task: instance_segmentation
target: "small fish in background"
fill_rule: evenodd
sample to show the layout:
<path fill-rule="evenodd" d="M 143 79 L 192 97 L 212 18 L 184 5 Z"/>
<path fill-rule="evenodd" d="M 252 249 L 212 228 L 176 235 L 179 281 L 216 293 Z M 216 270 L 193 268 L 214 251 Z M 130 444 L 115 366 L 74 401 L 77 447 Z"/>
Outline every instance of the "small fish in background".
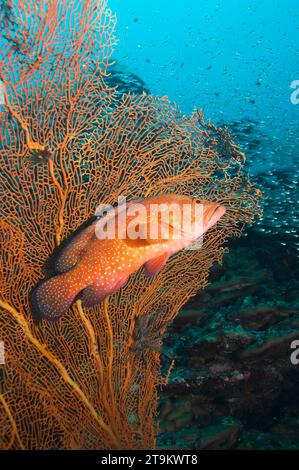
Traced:
<path fill-rule="evenodd" d="M 139 95 L 145 93 L 150 95 L 150 90 L 143 80 L 139 77 L 136 71 L 130 69 L 126 65 L 119 61 L 117 61 L 109 66 L 109 74 L 105 78 L 106 83 L 111 87 L 116 87 L 117 91 L 117 95 L 120 99 L 123 94 L 131 93 Z"/>
<path fill-rule="evenodd" d="M 68 241 L 55 261 L 55 270 L 57 274 L 49 279 L 44 281 L 33 290 L 31 297 L 31 304 L 34 318 L 39 320 L 44 319 L 54 322 L 64 315 L 76 299 L 81 298 L 84 306 L 89 307 L 99 304 L 108 296 L 117 291 L 125 284 L 130 275 L 143 266 L 147 276 L 154 276 L 167 261 L 170 256 L 185 248 L 189 247 L 221 218 L 225 212 L 225 207 L 213 202 L 204 202 L 188 196 L 171 194 L 148 198 L 138 202 L 132 201 L 119 206 L 113 211 L 92 223 Z M 113 217 L 115 224 L 110 224 L 114 229 L 113 237 L 99 237 L 99 232 L 108 226 Z M 183 225 L 181 216 L 186 205 L 189 206 L 191 223 L 187 228 Z M 158 209 L 159 217 L 154 219 L 151 210 L 154 205 Z M 145 210 L 138 213 L 140 203 Z M 171 211 L 174 206 L 178 208 L 178 212 Z M 135 231 L 136 237 L 132 235 L 132 225 Z M 200 204 L 201 210 L 200 218 L 198 210 Z M 122 221 L 124 214 L 126 215 L 124 224 Z"/>

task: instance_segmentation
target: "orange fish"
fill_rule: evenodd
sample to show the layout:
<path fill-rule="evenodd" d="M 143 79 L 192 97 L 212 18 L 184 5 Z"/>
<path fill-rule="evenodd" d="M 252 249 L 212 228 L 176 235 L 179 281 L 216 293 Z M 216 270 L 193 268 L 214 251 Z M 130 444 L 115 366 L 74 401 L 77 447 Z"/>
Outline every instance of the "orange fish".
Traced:
<path fill-rule="evenodd" d="M 89 307 L 100 303 L 107 297 L 121 288 L 133 272 L 144 266 L 146 275 L 151 276 L 157 273 L 172 254 L 190 246 L 219 220 L 225 212 L 225 207 L 213 202 L 204 202 L 188 196 L 170 194 L 153 197 L 120 205 L 73 237 L 61 252 L 55 263 L 56 275 L 37 286 L 32 295 L 32 305 L 39 318 L 54 322 L 64 315 L 76 299 L 81 298 L 84 306 Z"/>

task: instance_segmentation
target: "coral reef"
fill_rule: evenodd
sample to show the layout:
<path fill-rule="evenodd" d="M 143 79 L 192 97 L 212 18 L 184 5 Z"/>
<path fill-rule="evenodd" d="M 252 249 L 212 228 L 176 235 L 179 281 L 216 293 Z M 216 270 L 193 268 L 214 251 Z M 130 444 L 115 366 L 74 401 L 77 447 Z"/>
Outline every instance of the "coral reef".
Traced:
<path fill-rule="evenodd" d="M 249 180 L 244 170 L 244 155 L 232 141 L 228 132 L 205 122 L 200 111 L 187 118 L 166 99 L 143 95 L 120 95 L 107 81 L 110 57 L 115 40 L 114 33 L 115 19 L 104 0 L 50 0 L 1 1 L 1 24 L 0 77 L 4 101 L 0 108 L 1 226 L 0 300 L 1 316 L 0 338 L 4 341 L 5 363 L 2 367 L 0 406 L 0 445 L 2 449 L 74 449 L 151 448 L 155 446 L 157 430 L 156 414 L 158 390 L 168 380 L 172 362 L 162 374 L 160 350 L 163 334 L 183 304 L 207 282 L 208 272 L 215 261 L 220 262 L 228 239 L 239 236 L 245 224 L 251 223 L 259 212 L 260 192 Z M 156 277 L 147 280 L 142 272 L 137 272 L 123 289 L 99 306 L 86 310 L 79 300 L 58 324 L 34 324 L 29 306 L 29 294 L 38 281 L 44 277 L 45 263 L 55 248 L 93 215 L 99 203 L 115 203 L 119 195 L 143 197 L 168 192 L 183 193 L 222 203 L 228 208 L 224 218 L 206 237 L 201 250 L 183 252 L 171 259 Z M 137 321 L 142 327 L 142 348 L 135 327 Z"/>

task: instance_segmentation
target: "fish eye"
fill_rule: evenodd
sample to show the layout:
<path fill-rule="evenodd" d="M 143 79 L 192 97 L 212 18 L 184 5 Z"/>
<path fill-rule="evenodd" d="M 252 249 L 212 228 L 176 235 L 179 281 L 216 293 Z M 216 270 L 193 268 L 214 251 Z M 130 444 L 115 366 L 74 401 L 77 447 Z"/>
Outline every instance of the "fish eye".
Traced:
<path fill-rule="evenodd" d="M 199 199 L 196 199 L 195 203 L 196 201 L 196 204 L 200 204 L 203 202 Z"/>

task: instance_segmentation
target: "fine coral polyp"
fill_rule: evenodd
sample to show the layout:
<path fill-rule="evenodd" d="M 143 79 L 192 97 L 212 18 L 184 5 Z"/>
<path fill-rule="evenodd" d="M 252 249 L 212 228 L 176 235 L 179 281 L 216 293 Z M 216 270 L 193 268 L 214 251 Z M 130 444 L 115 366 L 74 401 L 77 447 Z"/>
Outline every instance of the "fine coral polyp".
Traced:
<path fill-rule="evenodd" d="M 160 364 L 161 342 L 168 325 L 184 303 L 206 283 L 209 269 L 214 262 L 220 261 L 225 250 L 224 243 L 232 236 L 239 236 L 245 223 L 251 223 L 259 212 L 259 194 L 244 172 L 244 155 L 232 141 L 227 131 L 206 123 L 199 112 L 184 117 L 168 99 L 144 95 L 126 95 L 119 101 L 114 89 L 105 84 L 114 38 L 115 19 L 105 1 L 36 1 L 26 0 L 22 2 L 1 1 L 2 46 L 0 52 L 0 79 L 3 85 L 5 103 L 0 107 L 1 225 L 1 267 L 0 276 L 1 337 L 6 348 L 0 399 L 0 445 L 2 449 L 108 449 L 154 448 L 157 431 L 157 388 L 168 379 L 161 375 Z M 184 194 L 223 204 L 227 209 L 224 217 L 205 237 L 202 250 L 183 251 L 170 259 L 157 275 L 149 280 L 139 269 L 121 290 L 107 298 L 101 305 L 86 309 L 79 300 L 58 323 L 34 325 L 30 311 L 29 294 L 38 281 L 44 277 L 44 263 L 58 245 L 94 214 L 99 203 L 114 204 L 119 196 L 145 197 L 168 193 Z M 133 344 L 138 323 L 146 326 L 146 336 L 149 346 Z M 32 152 L 41 157 L 43 164 L 32 161 Z"/>

